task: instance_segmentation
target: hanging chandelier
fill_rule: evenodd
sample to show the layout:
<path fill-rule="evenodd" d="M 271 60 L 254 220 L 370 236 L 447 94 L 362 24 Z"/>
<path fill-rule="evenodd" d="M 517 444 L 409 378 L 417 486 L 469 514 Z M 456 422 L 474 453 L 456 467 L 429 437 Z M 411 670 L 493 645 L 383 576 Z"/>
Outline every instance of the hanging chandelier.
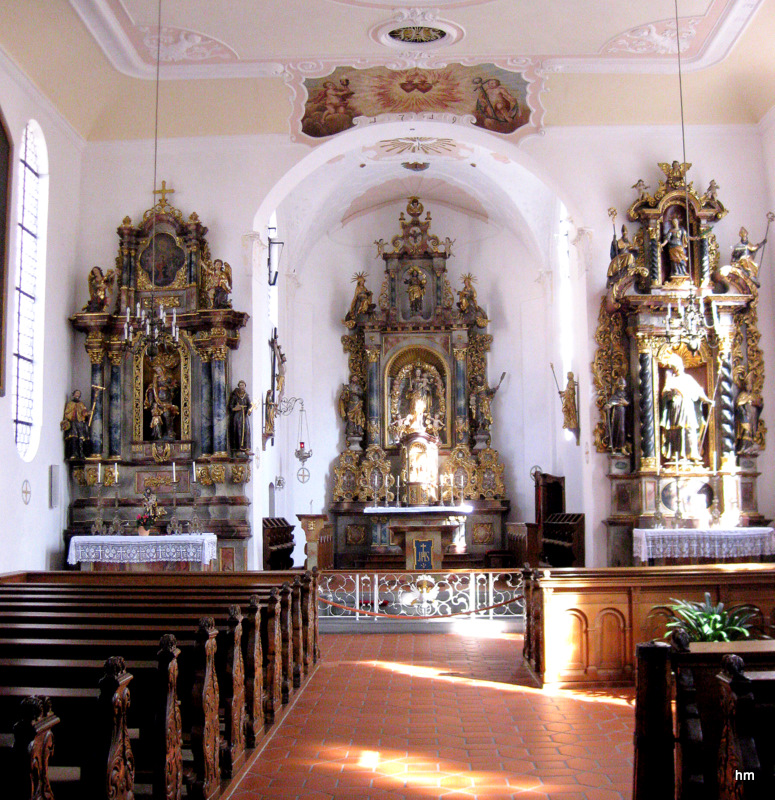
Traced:
<path fill-rule="evenodd" d="M 134 316 L 132 316 L 130 307 L 126 306 L 126 317 L 123 342 L 125 347 L 138 350 L 143 349 L 153 358 L 161 350 L 171 349 L 179 340 L 179 332 L 176 309 L 173 310 L 169 319 L 165 308 L 155 305 L 153 295 L 156 289 L 155 278 L 156 252 L 156 211 L 154 207 L 150 238 L 151 254 L 150 268 L 151 294 L 149 305 L 147 309 L 137 302 Z M 157 181 L 160 79 L 160 54 L 162 34 L 161 19 L 162 0 L 158 0 L 155 88 L 154 146 L 153 157 L 153 195 L 159 193 L 156 188 Z M 162 198 L 159 205 L 162 209 L 165 204 L 165 188 L 163 183 L 161 194 Z"/>

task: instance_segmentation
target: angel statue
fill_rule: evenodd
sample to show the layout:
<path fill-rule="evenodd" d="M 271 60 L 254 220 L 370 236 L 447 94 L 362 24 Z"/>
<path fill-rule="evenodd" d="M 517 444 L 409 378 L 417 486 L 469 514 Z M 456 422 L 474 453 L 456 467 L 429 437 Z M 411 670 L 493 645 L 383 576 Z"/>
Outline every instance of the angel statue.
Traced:
<path fill-rule="evenodd" d="M 102 269 L 98 266 L 94 266 L 89 273 L 88 280 L 89 300 L 82 310 L 88 313 L 106 313 L 109 302 L 109 294 L 115 282 L 115 270 L 108 270 L 107 274 L 103 274 Z"/>
<path fill-rule="evenodd" d="M 217 258 L 212 264 L 203 261 L 204 281 L 204 289 L 209 301 L 210 308 L 217 309 L 228 309 L 232 307 L 229 297 L 232 287 L 232 271 L 229 263 Z"/>

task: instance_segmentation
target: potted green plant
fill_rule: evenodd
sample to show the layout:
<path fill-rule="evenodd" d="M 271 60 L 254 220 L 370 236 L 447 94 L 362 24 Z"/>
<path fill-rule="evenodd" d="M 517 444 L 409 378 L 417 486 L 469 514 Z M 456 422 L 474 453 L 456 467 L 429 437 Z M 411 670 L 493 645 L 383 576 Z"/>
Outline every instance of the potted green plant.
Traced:
<path fill-rule="evenodd" d="M 725 609 L 724 603 L 713 605 L 710 593 L 705 592 L 705 602 L 671 599 L 671 605 L 667 607 L 672 619 L 668 620 L 666 638 L 677 632 L 684 632 L 690 641 L 705 642 L 725 642 L 748 638 L 754 621 L 760 612 L 754 606 L 743 604 L 736 605 Z"/>

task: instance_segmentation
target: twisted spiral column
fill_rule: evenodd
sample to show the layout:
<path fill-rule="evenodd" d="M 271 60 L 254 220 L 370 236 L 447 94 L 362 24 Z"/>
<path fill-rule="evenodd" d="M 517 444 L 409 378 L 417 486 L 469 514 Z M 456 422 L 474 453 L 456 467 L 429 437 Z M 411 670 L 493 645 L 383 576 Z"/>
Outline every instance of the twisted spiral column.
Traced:
<path fill-rule="evenodd" d="M 735 409 L 733 393 L 734 384 L 732 378 L 732 370 L 731 357 L 729 353 L 725 353 L 721 361 L 719 379 L 720 409 L 719 415 L 720 423 L 721 455 L 733 454 L 735 447 Z"/>
<path fill-rule="evenodd" d="M 640 398 L 639 402 L 640 420 L 641 458 L 651 458 L 655 456 L 655 422 L 654 415 L 653 382 L 650 352 L 639 353 L 639 378 Z"/>

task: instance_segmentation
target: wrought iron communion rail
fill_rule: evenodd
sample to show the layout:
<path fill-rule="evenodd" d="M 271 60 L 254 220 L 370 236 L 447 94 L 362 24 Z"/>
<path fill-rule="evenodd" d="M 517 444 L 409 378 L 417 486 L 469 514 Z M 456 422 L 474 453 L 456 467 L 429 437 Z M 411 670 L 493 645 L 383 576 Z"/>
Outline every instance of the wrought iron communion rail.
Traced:
<path fill-rule="evenodd" d="M 326 571 L 321 574 L 319 582 L 319 613 L 321 617 L 334 617 L 373 621 L 383 618 L 432 619 L 456 618 L 465 619 L 514 619 L 524 617 L 523 581 L 520 571 L 486 570 L 464 570 L 452 572 L 369 572 Z"/>

